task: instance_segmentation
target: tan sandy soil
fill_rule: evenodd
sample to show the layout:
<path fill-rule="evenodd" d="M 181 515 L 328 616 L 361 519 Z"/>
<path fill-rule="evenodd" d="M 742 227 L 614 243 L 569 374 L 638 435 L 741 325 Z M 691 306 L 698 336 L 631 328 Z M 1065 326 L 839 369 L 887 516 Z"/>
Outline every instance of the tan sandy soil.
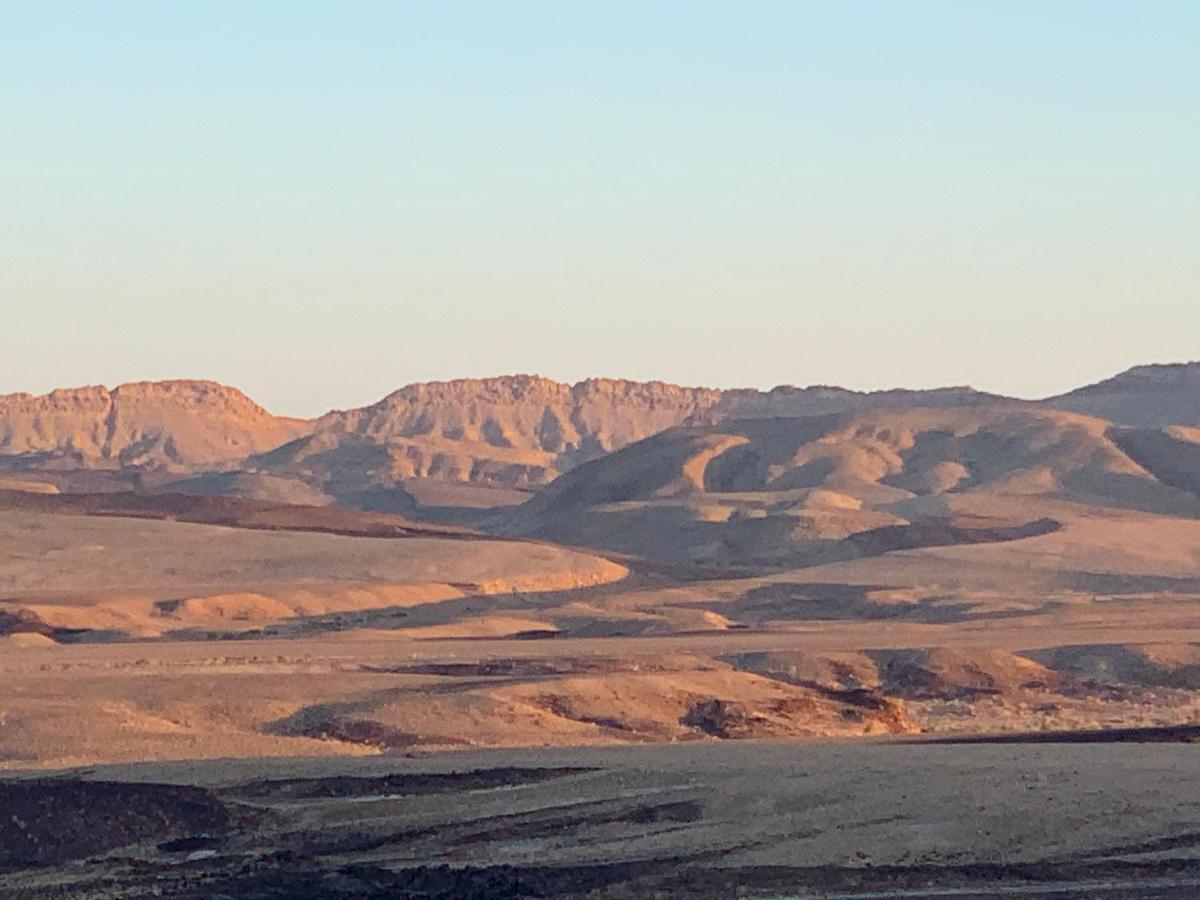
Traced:
<path fill-rule="evenodd" d="M 268 531 L 121 518 L 0 511 L 0 611 L 25 622 L 24 630 L 86 629 L 149 636 L 182 629 L 225 625 L 238 630 L 288 618 L 376 608 L 394 608 L 461 597 L 520 591 L 562 590 L 624 578 L 626 569 L 599 557 L 546 545 L 498 541 L 465 541 L 422 537 L 395 539 L 352 537 L 317 533 Z"/>
<path fill-rule="evenodd" d="M 54 484 L 30 479 L 0 478 L 0 491 L 26 492 L 40 494 L 56 494 L 60 491 Z"/>

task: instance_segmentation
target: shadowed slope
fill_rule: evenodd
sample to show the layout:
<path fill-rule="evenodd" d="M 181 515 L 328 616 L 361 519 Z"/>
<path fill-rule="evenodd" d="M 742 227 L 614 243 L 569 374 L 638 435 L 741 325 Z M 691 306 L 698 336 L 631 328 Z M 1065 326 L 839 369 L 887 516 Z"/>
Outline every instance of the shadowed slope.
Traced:
<path fill-rule="evenodd" d="M 523 506 L 496 518 L 497 531 L 542 537 L 656 557 L 720 563 L 808 564 L 913 547 L 1021 538 L 1055 529 L 1051 516 L 1021 514 L 1019 503 L 989 510 L 957 498 L 1041 498 L 1174 514 L 1200 514 L 1196 498 L 1178 490 L 1179 479 L 1161 480 L 1125 453 L 1101 420 L 1049 410 L 995 406 L 985 408 L 878 410 L 815 418 L 727 421 L 716 426 L 675 428 L 568 473 Z"/>
<path fill-rule="evenodd" d="M 1159 428 L 1171 425 L 1200 426 L 1200 361 L 1178 364 L 1137 366 L 1106 380 L 1042 401 L 1046 405 L 1105 418 L 1122 425 L 1144 428 Z"/>
<path fill-rule="evenodd" d="M 1128 455 L 1163 483 L 1196 495 L 1200 495 L 1200 434 L 1194 429 L 1174 427 L 1161 430 L 1113 429 L 1110 433 L 1111 439 Z"/>

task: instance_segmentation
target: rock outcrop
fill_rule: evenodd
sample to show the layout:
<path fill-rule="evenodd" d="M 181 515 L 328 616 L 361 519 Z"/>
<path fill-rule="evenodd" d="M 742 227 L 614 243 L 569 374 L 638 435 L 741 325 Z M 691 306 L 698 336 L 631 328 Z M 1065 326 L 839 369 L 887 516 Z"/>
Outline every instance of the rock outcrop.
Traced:
<path fill-rule="evenodd" d="M 0 457 L 8 457 L 10 463 L 26 463 L 49 467 L 191 467 L 225 463 L 273 448 L 310 430 L 308 422 L 274 416 L 234 389 L 210 381 L 133 382 L 110 390 L 99 386 L 54 391 L 44 396 L 16 394 L 0 397 Z"/>

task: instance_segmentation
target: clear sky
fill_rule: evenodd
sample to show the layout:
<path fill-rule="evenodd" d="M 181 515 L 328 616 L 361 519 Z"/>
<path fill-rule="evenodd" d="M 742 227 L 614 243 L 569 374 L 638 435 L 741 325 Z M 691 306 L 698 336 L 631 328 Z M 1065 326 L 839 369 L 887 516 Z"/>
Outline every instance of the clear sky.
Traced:
<path fill-rule="evenodd" d="M 1056 392 L 1140 362 L 1200 358 L 1200 2 L 1086 1 L 564 2 L 56 2 L 4 3 L 0 56 L 0 392 L 162 377 L 207 377 L 235 384 L 278 413 L 307 414 L 369 402 L 405 382 L 524 371 L 565 379 L 609 375 L 721 386 L 832 383 L 862 388 L 960 383 L 1027 396 Z"/>

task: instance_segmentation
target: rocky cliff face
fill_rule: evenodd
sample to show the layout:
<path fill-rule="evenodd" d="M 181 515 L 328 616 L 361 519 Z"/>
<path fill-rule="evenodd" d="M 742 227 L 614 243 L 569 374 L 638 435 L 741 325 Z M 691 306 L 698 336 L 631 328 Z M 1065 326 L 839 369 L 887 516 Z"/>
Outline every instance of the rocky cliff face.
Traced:
<path fill-rule="evenodd" d="M 308 422 L 273 416 L 235 389 L 206 381 L 133 382 L 113 389 L 90 387 L 55 391 L 43 396 L 17 394 L 0 397 L 0 457 L 48 466 L 113 467 L 189 467 L 225 463 L 273 448 L 312 429 Z"/>
<path fill-rule="evenodd" d="M 361 435 L 379 439 L 429 437 L 504 449 L 548 454 L 568 460 L 594 457 L 677 424 L 698 413 L 715 407 L 723 397 L 720 390 L 680 387 L 660 382 L 645 383 L 595 378 L 572 385 L 535 376 L 519 375 L 485 379 L 419 384 L 404 387 L 375 404 L 357 410 L 330 413 L 318 421 L 318 430 Z"/>
<path fill-rule="evenodd" d="M 687 388 L 661 382 L 591 379 L 569 385 L 536 376 L 516 376 L 410 385 L 365 408 L 328 414 L 318 421 L 315 433 L 263 461 L 275 471 L 302 468 L 311 477 L 333 477 L 350 455 L 374 457 L 367 480 L 377 484 L 389 477 L 424 477 L 528 487 L 547 483 L 566 470 L 678 425 L 739 418 L 792 417 L 842 412 L 868 405 L 895 406 L 927 405 L 938 406 L 972 405 L 1003 399 L 961 388 L 925 391 L 856 392 L 834 387 L 778 388 L 770 391 Z"/>

